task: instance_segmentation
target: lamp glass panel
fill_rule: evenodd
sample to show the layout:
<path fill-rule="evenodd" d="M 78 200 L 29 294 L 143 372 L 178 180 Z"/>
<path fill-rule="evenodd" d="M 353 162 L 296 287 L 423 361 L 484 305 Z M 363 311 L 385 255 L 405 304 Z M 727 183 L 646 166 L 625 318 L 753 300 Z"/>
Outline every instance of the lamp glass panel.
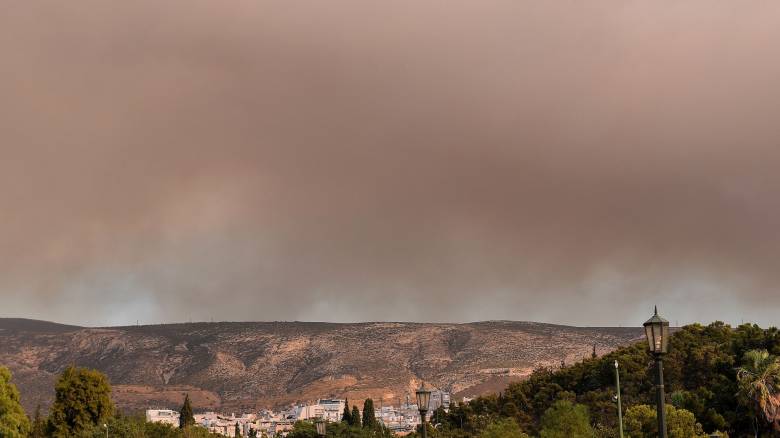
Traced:
<path fill-rule="evenodd" d="M 653 324 L 654 344 L 652 351 L 656 353 L 660 353 L 663 352 L 663 344 L 664 340 L 663 331 L 663 325 L 660 323 L 656 324 Z"/>
<path fill-rule="evenodd" d="M 425 410 L 427 410 L 429 405 L 430 396 L 430 392 L 428 391 L 419 391 L 415 394 L 417 395 L 418 409 Z"/>
<path fill-rule="evenodd" d="M 662 329 L 662 348 L 661 352 L 665 353 L 668 351 L 669 333 L 669 325 L 667 324 L 663 324 Z"/>
<path fill-rule="evenodd" d="M 646 338 L 648 342 L 648 347 L 652 352 L 653 350 L 654 343 L 653 338 L 653 333 L 651 325 L 645 325 L 645 330 Z"/>

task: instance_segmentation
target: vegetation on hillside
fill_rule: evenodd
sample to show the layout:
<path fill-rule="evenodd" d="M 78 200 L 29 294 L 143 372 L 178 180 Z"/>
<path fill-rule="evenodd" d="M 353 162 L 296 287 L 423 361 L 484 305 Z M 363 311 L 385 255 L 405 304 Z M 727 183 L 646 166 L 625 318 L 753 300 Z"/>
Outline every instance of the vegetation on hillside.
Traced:
<path fill-rule="evenodd" d="M 468 403 L 453 404 L 448 412 L 440 408 L 433 412 L 427 434 L 432 438 L 526 438 L 530 436 L 545 438 L 617 438 L 617 418 L 614 400 L 614 361 L 620 364 L 625 436 L 629 438 L 648 438 L 657 436 L 652 359 L 643 342 L 557 370 L 539 368 L 526 380 L 510 385 L 503 393 L 474 399 Z M 780 333 L 776 328 L 765 329 L 747 323 L 736 328 L 717 322 L 706 326 L 695 324 L 680 329 L 671 338 L 669 353 L 665 356 L 666 412 L 670 438 L 704 438 L 717 430 L 724 437 L 780 437 Z M 94 370 L 69 367 L 63 373 L 55 386 L 55 400 L 47 419 L 42 418 L 39 409 L 30 421 L 19 404 L 19 396 L 7 369 L 0 367 L 0 437 L 104 437 L 106 424 L 114 437 L 158 437 L 195 438 L 211 436 L 205 429 L 193 425 L 188 396 L 183 407 L 182 428 L 144 422 L 144 418 L 116 415 L 110 397 L 110 387 L 106 376 Z M 342 422 L 327 424 L 327 437 L 332 438 L 390 438 L 393 434 L 373 418 L 373 400 L 365 400 L 363 416 L 356 406 L 345 405 Z M 310 422 L 296 422 L 289 438 L 317 438 L 315 426 Z"/>
<path fill-rule="evenodd" d="M 780 362 L 777 357 L 780 352 L 780 333 L 776 328 L 762 329 L 755 325 L 747 324 L 733 328 L 719 321 L 706 326 L 695 324 L 682 328 L 671 336 L 669 352 L 664 358 L 666 393 L 670 437 L 692 438 L 717 431 L 725 432 L 731 437 L 780 436 L 777 427 L 780 416 Z M 627 435 L 633 438 L 650 437 L 655 429 L 654 371 L 652 358 L 643 342 L 617 350 L 602 357 L 588 359 L 559 370 L 539 368 L 526 380 L 510 385 L 504 393 L 476 399 L 467 404 L 455 404 L 447 414 L 442 409 L 434 413 L 435 436 L 462 437 L 479 435 L 489 424 L 500 419 L 512 419 L 525 432 L 535 436 L 559 436 L 549 431 L 551 424 L 544 419 L 551 409 L 561 409 L 560 401 L 569 401 L 585 410 L 565 414 L 571 422 L 586 415 L 596 437 L 617 437 L 617 418 L 614 400 L 615 360 L 620 364 L 622 397 Z"/>

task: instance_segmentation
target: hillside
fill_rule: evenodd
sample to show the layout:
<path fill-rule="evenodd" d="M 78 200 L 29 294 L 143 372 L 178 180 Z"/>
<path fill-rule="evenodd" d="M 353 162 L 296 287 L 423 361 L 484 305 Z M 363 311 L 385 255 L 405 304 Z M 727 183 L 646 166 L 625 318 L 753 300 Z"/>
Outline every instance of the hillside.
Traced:
<path fill-rule="evenodd" d="M 0 362 L 11 369 L 28 411 L 40 402 L 44 407 L 50 402 L 55 376 L 70 364 L 99 369 L 108 375 L 113 385 L 115 399 L 124 409 L 138 409 L 150 406 L 176 406 L 187 391 L 197 407 L 230 410 L 250 409 L 316 399 L 322 396 L 345 396 L 357 400 L 370 396 L 385 403 L 396 403 L 412 392 L 421 380 L 457 394 L 473 395 L 498 389 L 529 374 L 540 365 L 558 366 L 562 360 L 571 363 L 590 355 L 595 344 L 598 353 L 603 354 L 639 339 L 643 335 L 640 328 L 581 328 L 537 323 L 497 321 L 460 324 L 398 323 L 353 323 L 347 324 L 294 322 L 200 323 L 100 328 L 85 328 L 32 320 L 0 319 Z"/>
<path fill-rule="evenodd" d="M 774 389 L 780 369 L 780 331 L 773 327 L 765 329 L 753 324 L 743 324 L 735 328 L 718 321 L 708 325 L 692 324 L 674 331 L 670 339 L 668 352 L 664 357 L 664 379 L 670 437 L 703 438 L 716 431 L 727 432 L 731 438 L 780 437 L 780 399 Z M 565 400 L 583 405 L 589 415 L 589 422 L 598 432 L 598 437 L 617 437 L 618 417 L 613 397 L 615 393 L 615 360 L 619 365 L 625 436 L 638 437 L 657 437 L 655 410 L 655 375 L 654 360 L 644 343 L 637 343 L 616 350 L 592 360 L 580 361 L 558 370 L 540 369 L 523 381 L 511 384 L 500 396 L 493 394 L 479 398 L 436 417 L 442 425 L 440 436 L 462 438 L 478 435 L 483 424 L 478 418 L 512 418 L 530 435 L 539 436 L 545 414 L 558 401 Z M 747 374 L 748 381 L 768 382 L 767 391 L 748 396 L 741 391 L 737 371 L 742 365 L 757 372 Z M 695 432 L 697 422 L 702 431 Z"/>

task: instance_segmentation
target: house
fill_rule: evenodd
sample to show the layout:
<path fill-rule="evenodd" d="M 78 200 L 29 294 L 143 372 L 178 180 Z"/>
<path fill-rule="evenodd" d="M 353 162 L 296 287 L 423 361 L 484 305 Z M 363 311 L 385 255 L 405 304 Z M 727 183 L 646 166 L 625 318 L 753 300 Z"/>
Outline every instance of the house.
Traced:
<path fill-rule="evenodd" d="M 146 422 L 154 422 L 166 424 L 169 424 L 175 427 L 179 427 L 179 420 L 180 414 L 176 411 L 165 409 L 147 409 L 146 412 Z"/>

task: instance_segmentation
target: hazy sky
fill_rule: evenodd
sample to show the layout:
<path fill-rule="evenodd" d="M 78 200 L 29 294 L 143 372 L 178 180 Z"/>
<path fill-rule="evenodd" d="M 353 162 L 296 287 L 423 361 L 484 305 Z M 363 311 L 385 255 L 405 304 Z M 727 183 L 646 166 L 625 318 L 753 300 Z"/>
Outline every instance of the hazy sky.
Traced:
<path fill-rule="evenodd" d="M 0 314 L 91 325 L 199 320 L 466 321 L 489 319 L 531 320 L 586 325 L 639 325 L 650 315 L 654 303 L 671 322 L 752 320 L 768 326 L 780 320 L 780 2 L 686 1 L 297 1 L 5 1 L 0 10 Z"/>

